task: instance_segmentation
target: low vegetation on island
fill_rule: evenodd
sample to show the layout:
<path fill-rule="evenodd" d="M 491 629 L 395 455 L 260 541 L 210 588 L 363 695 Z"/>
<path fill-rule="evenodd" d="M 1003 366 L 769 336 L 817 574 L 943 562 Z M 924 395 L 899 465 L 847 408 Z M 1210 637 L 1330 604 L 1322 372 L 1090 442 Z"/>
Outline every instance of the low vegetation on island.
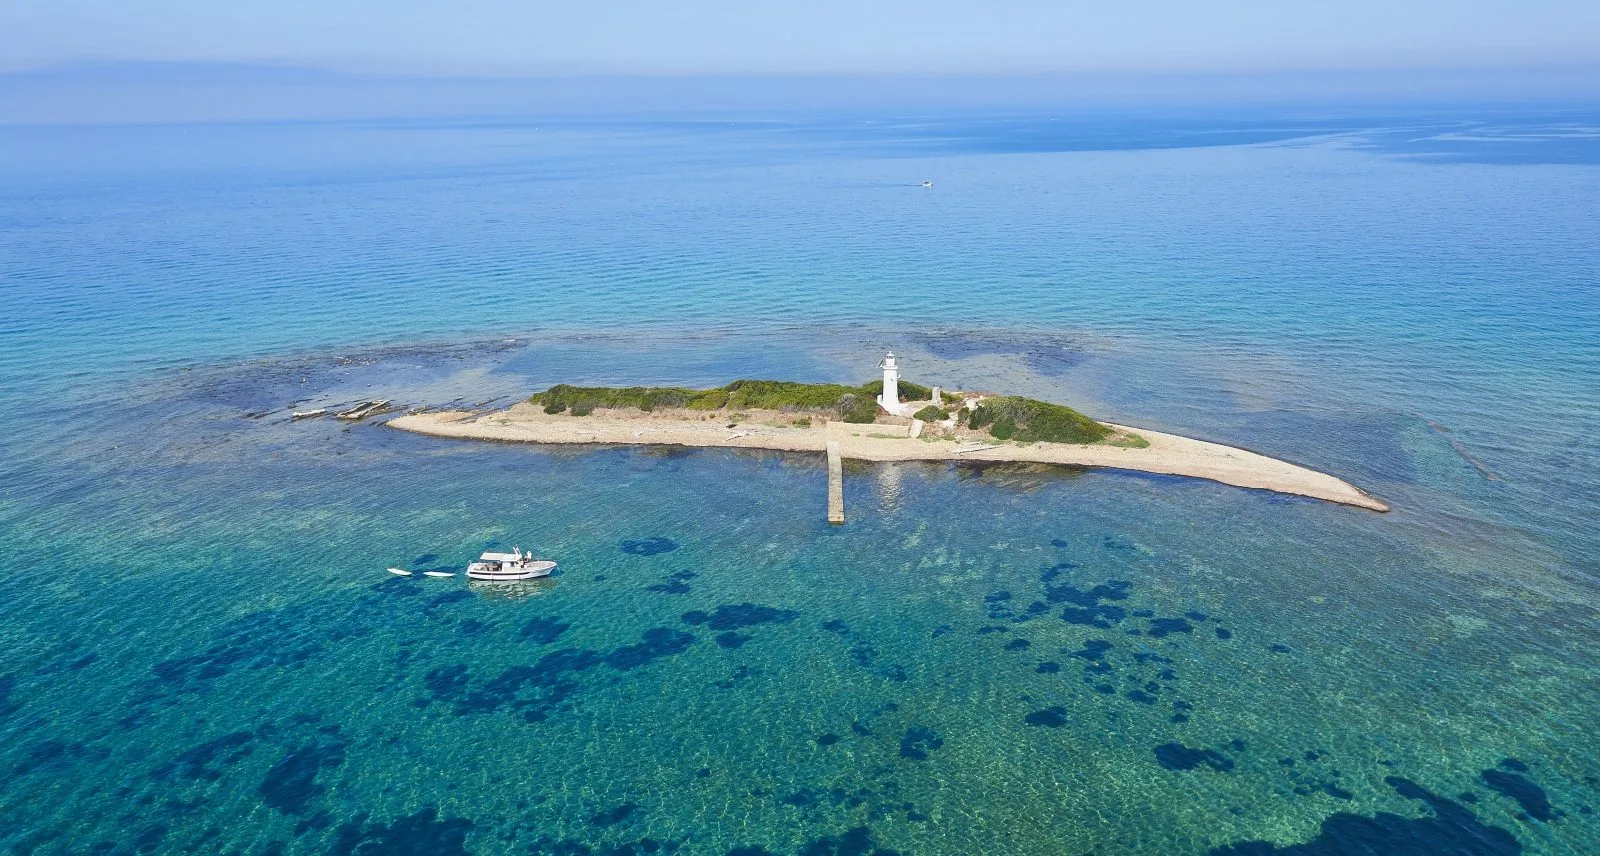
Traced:
<path fill-rule="evenodd" d="M 1084 444 L 1102 441 L 1112 433 L 1110 428 L 1068 407 L 1016 396 L 987 398 L 970 410 L 962 410 L 959 419 L 971 430 L 987 428 L 990 435 L 1001 440 Z"/>
<path fill-rule="evenodd" d="M 871 425 L 883 415 L 876 400 L 882 391 L 882 380 L 856 386 L 764 380 L 738 380 L 718 388 L 696 389 L 677 387 L 584 387 L 562 384 L 531 396 L 528 402 L 541 407 L 544 413 L 588 416 L 598 410 L 658 413 L 674 411 L 727 412 L 734 420 L 753 410 L 786 414 L 788 425 L 809 428 L 813 418 Z M 1138 447 L 1146 444 L 1135 434 L 1116 431 L 1068 407 L 1016 396 L 985 397 L 969 408 L 960 393 L 949 394 L 941 404 L 932 404 L 932 388 L 903 380 L 897 385 L 901 402 L 928 402 L 913 415 L 930 426 L 931 434 L 951 437 L 984 435 L 1000 441 L 1087 444 L 1106 442 L 1113 445 Z"/>
<path fill-rule="evenodd" d="M 576 416 L 586 416 L 598 409 L 632 409 L 646 412 L 675 409 L 714 411 L 768 410 L 789 413 L 835 416 L 847 423 L 867 424 L 875 421 L 878 413 L 876 399 L 882 392 L 882 380 L 856 387 L 834 384 L 816 384 L 763 380 L 739 380 L 718 388 L 701 390 L 676 387 L 580 387 L 562 384 L 530 397 L 529 402 L 542 406 L 546 414 L 568 412 Z M 902 380 L 898 386 L 899 400 L 914 401 L 931 397 L 932 389 Z"/>

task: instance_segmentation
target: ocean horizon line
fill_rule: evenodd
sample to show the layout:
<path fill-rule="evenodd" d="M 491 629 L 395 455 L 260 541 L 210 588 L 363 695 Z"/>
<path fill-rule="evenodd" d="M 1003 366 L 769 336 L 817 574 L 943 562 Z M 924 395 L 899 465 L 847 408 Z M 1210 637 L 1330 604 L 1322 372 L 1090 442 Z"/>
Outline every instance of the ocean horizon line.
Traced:
<path fill-rule="evenodd" d="M 1579 63 L 1527 66 L 1251 71 L 1092 71 L 1074 72 L 757 74 L 693 73 L 659 75 L 619 72 L 466 75 L 349 70 L 299 63 L 98 61 L 0 71 L 0 125 L 27 125 L 511 116 L 562 118 L 786 115 L 844 112 L 905 114 L 1013 111 L 1161 112 L 1296 110 L 1357 112 L 1476 108 L 1529 109 L 1565 105 L 1580 109 L 1600 104 L 1600 63 Z"/>

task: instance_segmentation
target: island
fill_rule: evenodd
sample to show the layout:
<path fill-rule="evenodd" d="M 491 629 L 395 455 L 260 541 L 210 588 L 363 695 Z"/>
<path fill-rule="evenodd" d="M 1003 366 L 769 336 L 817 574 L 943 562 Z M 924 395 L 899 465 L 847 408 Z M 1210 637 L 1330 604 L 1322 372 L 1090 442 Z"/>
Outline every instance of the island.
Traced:
<path fill-rule="evenodd" d="M 742 379 L 717 388 L 555 386 L 502 410 L 418 412 L 393 418 L 386 424 L 397 429 L 444 438 L 553 444 L 670 445 L 808 452 L 867 461 L 946 461 L 1027 462 L 1116 469 L 1200 478 L 1235 486 L 1303 496 L 1381 512 L 1389 505 L 1335 476 L 1236 447 L 1094 420 L 1068 407 L 1021 397 L 927 387 L 900 379 L 892 353 L 883 362 L 884 378 L 861 386 Z"/>

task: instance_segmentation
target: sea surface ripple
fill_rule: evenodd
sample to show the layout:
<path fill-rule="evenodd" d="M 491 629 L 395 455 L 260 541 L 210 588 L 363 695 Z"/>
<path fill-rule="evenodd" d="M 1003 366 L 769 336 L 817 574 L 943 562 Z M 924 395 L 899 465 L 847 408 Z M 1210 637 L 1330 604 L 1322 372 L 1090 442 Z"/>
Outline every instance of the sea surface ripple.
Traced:
<path fill-rule="evenodd" d="M 0 564 L 8 583 L 0 625 L 0 852 L 921 854 L 1390 852 L 1583 854 L 1599 839 L 1600 445 L 1600 117 L 1580 110 L 1515 113 L 1460 109 L 1399 115 L 1164 117 L 1052 115 L 612 124 L 532 120 L 0 128 Z M 761 452 L 526 448 L 441 442 L 364 424 L 289 420 L 291 410 L 385 398 L 418 405 L 502 403 L 553 382 L 715 384 L 750 376 L 861 382 L 891 348 L 916 380 L 1063 400 L 1101 418 L 1245 446 L 1340 475 L 1394 505 L 1387 516 L 1185 479 L 1027 467 L 861 464 L 846 474 L 848 526 L 825 526 L 821 461 Z M 384 567 L 456 568 L 481 549 L 529 545 L 563 562 L 558 578 L 510 595 L 449 580 L 390 578 Z"/>

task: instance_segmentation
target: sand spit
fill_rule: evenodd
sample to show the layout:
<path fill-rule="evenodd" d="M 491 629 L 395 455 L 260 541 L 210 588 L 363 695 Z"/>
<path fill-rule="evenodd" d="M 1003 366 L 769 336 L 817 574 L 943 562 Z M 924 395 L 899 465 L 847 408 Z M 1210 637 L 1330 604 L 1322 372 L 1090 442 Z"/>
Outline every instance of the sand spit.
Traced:
<path fill-rule="evenodd" d="M 756 449 L 824 453 L 830 440 L 838 442 L 844 458 L 874 461 L 921 460 L 959 460 L 1044 463 L 1109 468 L 1202 478 L 1230 485 L 1303 496 L 1378 511 L 1389 511 L 1389 506 L 1339 478 L 1266 456 L 1224 445 L 1146 430 L 1112 425 L 1117 430 L 1135 432 L 1150 443 L 1147 448 L 1126 448 L 1102 444 L 1081 445 L 1048 443 L 1020 444 L 976 439 L 910 438 L 907 425 L 828 422 L 806 427 L 753 420 L 731 427 L 698 414 L 621 414 L 599 411 L 589 416 L 549 415 L 536 406 L 520 403 L 506 410 L 485 414 L 453 411 L 406 415 L 388 421 L 389 427 L 438 437 L 529 443 L 659 445 Z"/>

